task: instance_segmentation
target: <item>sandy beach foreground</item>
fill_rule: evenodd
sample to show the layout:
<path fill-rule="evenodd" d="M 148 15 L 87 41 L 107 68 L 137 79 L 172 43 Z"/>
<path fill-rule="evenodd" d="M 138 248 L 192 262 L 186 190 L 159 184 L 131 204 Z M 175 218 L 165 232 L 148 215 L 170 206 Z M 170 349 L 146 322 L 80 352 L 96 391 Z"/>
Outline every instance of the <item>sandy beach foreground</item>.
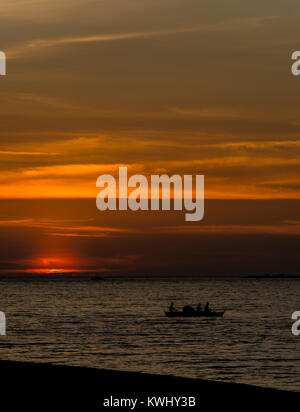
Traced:
<path fill-rule="evenodd" d="M 232 410 L 239 410 L 244 406 L 257 407 L 262 401 L 267 402 L 268 406 L 281 404 L 287 407 L 290 402 L 300 400 L 300 393 L 275 390 L 250 386 L 241 384 L 214 382 L 197 379 L 139 373 L 54 365 L 48 364 L 5 361 L 0 361 L 1 371 L 1 401 L 7 403 L 11 410 L 22 410 L 26 408 L 43 411 L 49 408 L 56 411 L 71 411 L 80 410 L 84 411 L 105 410 L 115 410 L 184 409 L 198 410 L 207 407 L 228 407 Z M 164 407 L 156 406 L 164 401 Z M 195 406 L 193 406 L 193 398 L 195 398 Z M 176 408 L 176 401 L 180 406 Z M 187 402 L 189 406 L 184 406 Z"/>

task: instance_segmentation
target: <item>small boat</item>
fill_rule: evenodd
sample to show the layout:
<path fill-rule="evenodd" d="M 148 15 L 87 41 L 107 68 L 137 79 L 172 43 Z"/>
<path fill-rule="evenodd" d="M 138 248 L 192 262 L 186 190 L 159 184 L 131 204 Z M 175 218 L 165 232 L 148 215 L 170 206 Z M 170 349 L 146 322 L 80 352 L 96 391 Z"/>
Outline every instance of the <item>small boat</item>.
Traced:
<path fill-rule="evenodd" d="M 91 277 L 90 280 L 93 281 L 102 281 L 105 279 L 103 277 L 97 276 L 93 276 L 95 277 Z"/>
<path fill-rule="evenodd" d="M 223 317 L 225 311 L 219 312 L 213 312 L 215 311 L 208 312 L 202 311 L 198 311 L 194 310 L 196 311 L 187 311 L 189 312 L 183 311 L 166 311 L 165 313 L 167 317 Z"/>

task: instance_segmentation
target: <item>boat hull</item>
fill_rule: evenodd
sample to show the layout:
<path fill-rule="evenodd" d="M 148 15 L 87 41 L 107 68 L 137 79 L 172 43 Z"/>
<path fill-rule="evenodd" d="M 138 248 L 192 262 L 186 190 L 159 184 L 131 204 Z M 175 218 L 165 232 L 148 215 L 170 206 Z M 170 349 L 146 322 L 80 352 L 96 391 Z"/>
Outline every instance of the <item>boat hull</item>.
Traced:
<path fill-rule="evenodd" d="M 221 317 L 224 315 L 225 311 L 219 312 L 210 312 L 208 313 L 203 311 L 197 312 L 197 311 L 189 313 L 177 311 L 172 311 L 174 312 L 165 312 L 166 316 L 169 317 Z"/>

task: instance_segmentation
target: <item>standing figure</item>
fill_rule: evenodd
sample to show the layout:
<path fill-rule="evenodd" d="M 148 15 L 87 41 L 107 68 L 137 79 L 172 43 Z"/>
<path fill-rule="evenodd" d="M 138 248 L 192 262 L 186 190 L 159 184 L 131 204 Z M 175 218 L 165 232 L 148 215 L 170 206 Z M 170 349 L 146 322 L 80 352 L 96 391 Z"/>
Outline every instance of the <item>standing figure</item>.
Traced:
<path fill-rule="evenodd" d="M 204 309 L 205 313 L 211 313 L 211 308 L 209 306 L 209 302 L 207 302 Z"/>

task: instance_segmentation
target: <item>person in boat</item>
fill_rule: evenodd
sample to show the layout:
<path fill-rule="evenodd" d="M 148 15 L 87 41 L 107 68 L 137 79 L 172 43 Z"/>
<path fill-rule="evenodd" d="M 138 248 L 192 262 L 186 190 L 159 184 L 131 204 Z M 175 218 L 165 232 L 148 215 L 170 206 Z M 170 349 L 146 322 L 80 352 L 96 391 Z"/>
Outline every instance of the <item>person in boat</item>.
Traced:
<path fill-rule="evenodd" d="M 200 312 L 201 310 L 201 304 L 200 302 L 197 306 L 196 310 L 198 311 L 196 312 Z"/>
<path fill-rule="evenodd" d="M 195 313 L 195 309 L 191 306 L 190 305 L 186 305 L 185 307 L 184 305 L 182 312 L 186 314 L 190 314 Z"/>
<path fill-rule="evenodd" d="M 175 311 L 174 304 L 172 301 L 169 307 L 169 311 L 171 312 L 174 312 Z"/>
<path fill-rule="evenodd" d="M 209 302 L 206 302 L 204 309 L 204 312 L 207 313 L 211 313 L 212 311 L 209 305 Z"/>

